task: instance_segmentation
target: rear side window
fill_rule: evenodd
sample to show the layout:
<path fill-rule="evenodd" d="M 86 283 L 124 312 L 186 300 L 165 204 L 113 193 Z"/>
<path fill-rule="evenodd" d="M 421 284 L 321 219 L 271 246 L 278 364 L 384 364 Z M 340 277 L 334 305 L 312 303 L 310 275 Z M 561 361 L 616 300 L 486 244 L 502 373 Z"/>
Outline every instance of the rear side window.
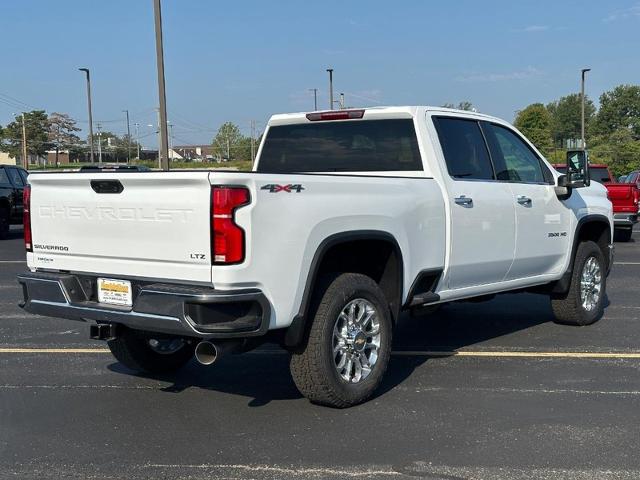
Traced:
<path fill-rule="evenodd" d="M 3 184 L 10 185 L 9 179 L 6 172 L 6 169 L 2 168 L 0 168 L 0 185 Z"/>
<path fill-rule="evenodd" d="M 469 179 L 490 180 L 494 178 L 493 168 L 480 127 L 477 121 L 457 118 L 443 117 L 435 117 L 434 121 L 449 173 L 453 178 L 465 180 Z"/>
<path fill-rule="evenodd" d="M 610 183 L 610 178 L 608 169 L 604 167 L 591 167 L 589 170 L 589 175 L 592 180 L 602 184 L 603 183 Z"/>
<path fill-rule="evenodd" d="M 28 172 L 22 169 L 18 169 L 19 173 L 23 180 L 23 182 L 26 186 L 28 183 L 28 179 L 27 181 L 28 173 Z"/>
<path fill-rule="evenodd" d="M 14 186 L 20 187 L 24 186 L 24 183 L 21 176 L 20 175 L 18 169 L 14 168 L 9 168 L 8 170 L 8 174 Z"/>
<path fill-rule="evenodd" d="M 262 150 L 257 169 L 258 172 L 269 173 L 294 172 L 323 172 L 340 171 L 361 172 L 384 171 L 422 171 L 423 167 L 413 121 L 409 119 L 341 121 L 275 126 L 269 128 Z"/>

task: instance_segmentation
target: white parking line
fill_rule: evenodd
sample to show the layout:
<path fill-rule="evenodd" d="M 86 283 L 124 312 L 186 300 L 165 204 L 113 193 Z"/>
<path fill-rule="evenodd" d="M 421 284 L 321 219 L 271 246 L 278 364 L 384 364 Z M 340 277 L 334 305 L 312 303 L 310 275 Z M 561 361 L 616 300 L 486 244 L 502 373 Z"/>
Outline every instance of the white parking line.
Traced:
<path fill-rule="evenodd" d="M 0 260 L 0 263 L 5 264 L 26 264 L 27 262 L 23 260 Z"/>
<path fill-rule="evenodd" d="M 614 265 L 640 265 L 640 262 L 614 262 Z"/>

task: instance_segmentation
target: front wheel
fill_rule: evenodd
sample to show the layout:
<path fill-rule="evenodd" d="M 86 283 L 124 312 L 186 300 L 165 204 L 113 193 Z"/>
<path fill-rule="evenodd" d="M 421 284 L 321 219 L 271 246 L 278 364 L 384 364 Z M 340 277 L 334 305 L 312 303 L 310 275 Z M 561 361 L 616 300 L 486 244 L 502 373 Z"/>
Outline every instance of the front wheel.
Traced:
<path fill-rule="evenodd" d="M 193 356 L 195 347 L 184 339 L 177 337 L 154 336 L 152 332 L 142 332 L 123 328 L 118 337 L 107 342 L 109 348 L 116 359 L 128 368 L 137 372 L 156 373 L 168 373 L 178 370 L 188 362 Z"/>
<path fill-rule="evenodd" d="M 359 274 L 345 273 L 326 278 L 321 289 L 317 293 L 312 311 L 312 322 L 308 338 L 303 350 L 292 354 L 290 365 L 292 376 L 297 387 L 311 402 L 338 408 L 349 407 L 363 402 L 371 396 L 379 385 L 386 370 L 391 353 L 392 333 L 392 321 L 387 299 L 377 284 L 369 277 Z"/>
<path fill-rule="evenodd" d="M 606 292 L 606 265 L 604 255 L 596 243 L 591 241 L 587 241 L 579 244 L 576 252 L 570 286 L 566 294 L 559 296 L 553 296 L 551 302 L 557 323 L 582 326 L 594 323 L 602 317 L 604 310 L 604 300 Z"/>

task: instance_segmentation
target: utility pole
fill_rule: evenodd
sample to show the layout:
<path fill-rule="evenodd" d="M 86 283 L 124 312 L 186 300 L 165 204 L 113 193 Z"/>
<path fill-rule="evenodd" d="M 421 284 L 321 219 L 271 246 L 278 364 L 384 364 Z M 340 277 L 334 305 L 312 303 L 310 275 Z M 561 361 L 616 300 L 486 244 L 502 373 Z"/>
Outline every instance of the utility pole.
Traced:
<path fill-rule="evenodd" d="M 251 128 L 251 161 L 253 162 L 255 158 L 255 140 L 254 142 L 255 136 L 255 120 L 251 120 L 250 124 Z"/>
<path fill-rule="evenodd" d="M 340 110 L 345 109 L 345 98 L 344 93 L 340 93 Z"/>
<path fill-rule="evenodd" d="M 312 88 L 308 90 L 312 92 L 313 92 L 314 98 L 314 111 L 317 111 L 317 88 Z"/>
<path fill-rule="evenodd" d="M 130 130 L 129 113 L 128 109 L 122 111 L 126 113 L 127 131 L 127 163 L 131 163 L 130 147 L 131 139 Z"/>
<path fill-rule="evenodd" d="M 134 123 L 135 129 L 136 138 L 137 154 L 137 159 L 140 160 L 140 153 L 139 134 L 139 123 L 135 122 L 137 123 Z"/>
<path fill-rule="evenodd" d="M 90 155 L 90 159 L 91 163 L 94 163 L 94 158 L 93 135 L 92 110 L 91 95 L 90 72 L 88 68 L 79 68 L 79 70 L 85 72 L 86 76 L 87 90 L 88 105 L 89 125 L 89 135 Z"/>
<path fill-rule="evenodd" d="M 101 166 L 102 162 L 102 155 L 101 128 L 101 124 L 99 123 L 97 124 L 98 136 L 98 151 L 99 163 Z"/>
<path fill-rule="evenodd" d="M 585 68 L 581 70 L 581 136 L 582 148 L 584 149 L 586 148 L 585 133 L 585 95 L 584 91 L 585 89 L 585 74 L 591 70 L 590 68 Z"/>
<path fill-rule="evenodd" d="M 23 162 L 23 166 L 27 171 L 28 169 L 29 163 L 27 155 L 27 144 L 26 127 L 25 114 L 23 111 L 21 115 L 22 117 L 22 150 Z"/>
<path fill-rule="evenodd" d="M 165 171 L 169 171 L 168 152 L 168 139 L 167 124 L 166 101 L 164 66 L 163 45 L 162 27 L 161 4 L 161 0 L 154 0 L 155 33 L 156 37 L 157 72 L 158 82 L 159 110 L 159 123 L 160 145 L 159 158 L 160 156 L 161 169 Z"/>
<path fill-rule="evenodd" d="M 156 133 L 158 137 L 158 168 L 163 169 L 161 150 L 161 144 L 162 142 L 160 128 L 161 128 L 160 119 L 160 108 L 156 109 L 157 113 L 157 126 Z"/>
<path fill-rule="evenodd" d="M 329 74 L 329 109 L 333 111 L 333 102 L 334 104 L 333 97 L 333 71 L 335 71 L 331 68 L 326 69 L 326 70 Z"/>

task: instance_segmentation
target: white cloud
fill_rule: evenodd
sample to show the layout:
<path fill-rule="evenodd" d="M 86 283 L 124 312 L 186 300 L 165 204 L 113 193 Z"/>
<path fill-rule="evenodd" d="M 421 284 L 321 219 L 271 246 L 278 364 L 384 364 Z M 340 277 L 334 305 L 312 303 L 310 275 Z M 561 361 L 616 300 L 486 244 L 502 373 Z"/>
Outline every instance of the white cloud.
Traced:
<path fill-rule="evenodd" d="M 516 29 L 511 30 L 516 33 L 532 33 L 546 31 L 550 29 L 551 28 L 547 25 L 530 25 L 523 28 L 517 29 Z"/>
<path fill-rule="evenodd" d="M 543 72 L 533 66 L 529 66 L 523 70 L 509 72 L 491 73 L 473 73 L 459 76 L 455 78 L 456 81 L 465 82 L 496 82 L 516 80 L 522 80 L 543 75 Z"/>
<path fill-rule="evenodd" d="M 631 7 L 624 9 L 617 10 L 612 12 L 606 17 L 602 20 L 605 22 L 611 22 L 631 18 L 636 18 L 640 17 L 640 2 Z"/>

